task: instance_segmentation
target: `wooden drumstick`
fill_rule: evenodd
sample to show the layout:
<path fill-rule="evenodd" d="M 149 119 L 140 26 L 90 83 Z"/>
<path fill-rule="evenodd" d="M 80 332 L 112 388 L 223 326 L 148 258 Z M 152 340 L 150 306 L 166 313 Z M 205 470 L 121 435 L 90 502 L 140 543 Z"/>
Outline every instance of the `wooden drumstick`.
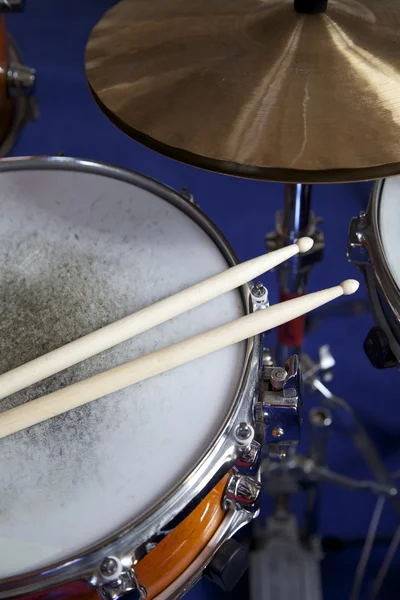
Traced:
<path fill-rule="evenodd" d="M 305 237 L 298 240 L 297 243 L 232 267 L 204 281 L 166 298 L 119 320 L 22 365 L 0 375 L 0 399 L 25 388 L 35 383 L 131 338 L 240 286 L 268 271 L 300 252 L 304 253 L 311 249 L 313 242 L 312 238 Z"/>
<path fill-rule="evenodd" d="M 4 412 L 0 414 L 0 438 L 7 436 L 105 396 L 139 382 L 256 335 L 281 325 L 306 313 L 344 294 L 352 294 L 360 287 L 356 280 L 346 280 L 338 286 L 293 299 L 243 317 L 229 323 L 163 349 L 124 364 Z"/>

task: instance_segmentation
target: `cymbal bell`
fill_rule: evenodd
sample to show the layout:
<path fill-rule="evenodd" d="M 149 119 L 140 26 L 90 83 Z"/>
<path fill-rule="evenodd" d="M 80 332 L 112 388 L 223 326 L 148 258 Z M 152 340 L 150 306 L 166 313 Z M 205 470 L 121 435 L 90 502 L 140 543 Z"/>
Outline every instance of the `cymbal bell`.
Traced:
<path fill-rule="evenodd" d="M 197 166 L 232 175 L 287 182 L 338 182 L 380 178 L 400 172 L 400 3 L 395 0 L 329 0 L 326 11 L 319 14 L 301 14 L 295 11 L 291 0 L 123 0 L 106 13 L 92 31 L 86 50 L 86 73 L 92 93 L 102 109 L 127 134 L 148 146 L 174 158 Z"/>

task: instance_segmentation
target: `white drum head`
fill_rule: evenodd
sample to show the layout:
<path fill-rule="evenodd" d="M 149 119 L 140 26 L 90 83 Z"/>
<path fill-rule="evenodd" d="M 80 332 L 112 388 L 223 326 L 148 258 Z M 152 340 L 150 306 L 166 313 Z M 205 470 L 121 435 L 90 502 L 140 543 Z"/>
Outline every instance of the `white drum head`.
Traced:
<path fill-rule="evenodd" d="M 389 269 L 398 288 L 400 289 L 400 246 L 399 242 L 400 230 L 400 176 L 387 178 L 384 183 L 379 205 L 379 225 L 382 244 L 386 259 Z"/>
<path fill-rule="evenodd" d="M 8 578 L 77 554 L 146 512 L 191 471 L 216 436 L 231 407 L 241 378 L 245 357 L 245 344 L 239 344 L 117 393 L 0 441 L 0 480 L 1 500 L 0 523 L 0 578 Z M 0 372 L 4 372 L 227 268 L 227 262 L 213 241 L 193 220 L 165 200 L 135 185 L 101 174 L 64 170 L 44 170 L 38 169 L 0 172 L 0 269 L 1 273 Z M 240 317 L 244 311 L 239 292 L 235 291 L 207 304 L 6 399 L 0 401 L 2 411 L 76 381 Z"/>

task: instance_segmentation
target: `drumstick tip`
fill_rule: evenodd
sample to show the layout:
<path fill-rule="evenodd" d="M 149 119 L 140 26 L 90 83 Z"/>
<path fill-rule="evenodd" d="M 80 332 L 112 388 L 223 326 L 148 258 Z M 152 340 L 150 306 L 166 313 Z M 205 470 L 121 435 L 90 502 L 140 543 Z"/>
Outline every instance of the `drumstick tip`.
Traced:
<path fill-rule="evenodd" d="M 312 238 L 308 237 L 301 237 L 296 243 L 297 247 L 298 245 L 299 252 L 304 253 L 308 251 L 313 247 L 314 241 Z"/>
<path fill-rule="evenodd" d="M 344 281 L 340 284 L 344 295 L 350 295 L 354 293 L 358 290 L 359 286 L 359 282 L 353 279 L 349 279 Z"/>

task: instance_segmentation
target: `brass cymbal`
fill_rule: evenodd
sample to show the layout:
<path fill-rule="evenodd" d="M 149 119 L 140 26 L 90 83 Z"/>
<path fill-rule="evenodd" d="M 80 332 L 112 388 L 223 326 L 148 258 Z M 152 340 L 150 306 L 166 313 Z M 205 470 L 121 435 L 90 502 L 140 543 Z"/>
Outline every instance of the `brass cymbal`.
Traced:
<path fill-rule="evenodd" d="M 326 12 L 319 14 L 301 14 L 295 11 L 291 0 L 122 0 L 104 16 L 92 31 L 86 50 L 86 72 L 93 95 L 106 114 L 131 137 L 173 158 L 204 168 L 234 175 L 280 181 L 311 182 L 337 182 L 379 178 L 400 172 L 400 2 L 396 0 L 329 0 Z"/>

